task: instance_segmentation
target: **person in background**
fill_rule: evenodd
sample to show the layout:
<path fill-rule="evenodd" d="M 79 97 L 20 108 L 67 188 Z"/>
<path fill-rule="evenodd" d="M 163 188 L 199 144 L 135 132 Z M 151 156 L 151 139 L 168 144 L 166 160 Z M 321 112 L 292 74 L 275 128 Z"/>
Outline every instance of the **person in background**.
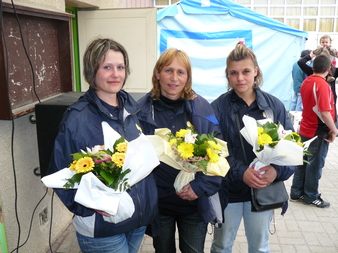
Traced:
<path fill-rule="evenodd" d="M 300 88 L 302 83 L 306 77 L 304 73 L 300 68 L 298 65 L 298 59 L 297 62 L 294 63 L 292 68 L 293 88 L 294 92 L 291 105 L 290 111 L 302 111 L 302 100 L 300 94 Z M 311 50 L 303 50 L 301 53 L 300 59 L 301 58 L 302 58 L 308 54 L 310 54 Z"/>
<path fill-rule="evenodd" d="M 310 54 L 305 56 L 298 61 L 298 64 L 299 66 L 307 76 L 309 76 L 313 74 L 313 67 L 308 65 L 307 63 L 308 61 L 312 61 L 312 63 L 316 56 L 313 51 Z M 334 103 L 336 107 L 337 96 L 336 91 L 336 84 L 334 79 L 333 81 L 329 82 L 328 82 L 330 86 L 333 93 L 334 99 Z M 321 51 L 320 55 L 323 54 L 330 58 L 330 56 L 328 50 L 325 48 L 324 47 Z M 334 78 L 337 78 L 338 76 L 338 69 L 336 68 L 331 64 L 331 69 L 334 68 L 335 68 L 335 70 L 332 74 Z M 336 115 L 333 121 L 337 122 L 337 116 Z M 337 114 L 337 112 L 335 112 L 335 115 Z"/>
<path fill-rule="evenodd" d="M 276 123 L 281 123 L 285 129 L 293 129 L 290 120 L 283 104 L 279 99 L 263 91 L 259 88 L 262 84 L 263 80 L 262 74 L 253 51 L 245 46 L 243 42 L 239 42 L 227 57 L 225 73 L 228 81 L 228 92 L 223 94 L 211 103 L 219 123 L 224 140 L 227 142 L 229 153 L 228 161 L 230 165 L 230 170 L 223 181 L 220 196 L 221 200 L 226 199 L 228 204 L 224 211 L 224 222 L 220 228 L 215 228 L 211 249 L 211 253 L 228 252 L 232 252 L 232 248 L 242 219 L 244 220 L 245 232 L 248 243 L 248 253 L 265 252 L 270 252 L 269 239 L 270 231 L 270 224 L 273 214 L 273 210 L 258 212 L 251 212 L 251 188 L 261 189 L 267 186 L 276 180 L 286 180 L 294 173 L 294 167 L 284 167 L 271 164 L 259 170 L 266 172 L 262 175 L 248 165 L 256 158 L 251 145 L 241 135 L 239 131 L 244 125 L 242 118 L 245 114 L 257 120 L 268 118 L 272 119 Z M 285 213 L 286 206 L 283 209 Z"/>
<path fill-rule="evenodd" d="M 326 79 L 328 83 L 332 82 L 336 82 L 335 81 L 334 73 L 336 69 L 336 57 L 338 57 L 337 52 L 337 51 L 332 45 L 332 40 L 330 36 L 329 35 L 325 35 L 320 38 L 320 45 L 316 48 L 318 49 L 313 50 L 314 55 L 316 55 L 316 56 L 322 53 L 324 48 L 328 50 L 327 51 L 329 55 L 328 56 L 332 61 L 332 65 L 330 70 L 326 78 Z"/>
<path fill-rule="evenodd" d="M 303 108 L 302 119 L 300 125 L 300 134 L 303 142 L 317 136 L 311 143 L 308 150 L 312 155 L 305 156 L 305 160 L 309 162 L 298 167 L 294 175 L 290 193 L 291 200 L 296 201 L 301 201 L 307 204 L 315 205 L 320 208 L 329 207 L 330 203 L 322 199 L 318 189 L 321 176 L 330 143 L 334 141 L 337 134 L 337 129 L 334 122 L 335 117 L 334 100 L 333 93 L 325 78 L 330 69 L 331 61 L 326 55 L 322 54 L 313 59 L 313 74 L 305 79 L 300 91 L 303 98 Z M 317 112 L 312 109 L 317 105 Z"/>
<path fill-rule="evenodd" d="M 332 39 L 329 35 L 325 35 L 320 38 L 320 44 L 316 49 L 312 51 L 311 56 L 311 60 L 313 60 L 315 56 L 319 55 L 322 53 L 326 53 L 331 60 L 332 62 L 331 68 L 326 78 L 326 81 L 330 84 L 335 96 L 335 102 L 336 104 L 337 94 L 336 96 L 335 85 L 335 80 L 338 76 L 338 71 L 336 68 L 336 57 L 338 57 L 338 53 L 336 49 L 332 46 Z M 306 74 L 311 72 L 313 68 L 309 69 L 307 68 L 303 69 L 301 65 L 304 65 L 303 60 L 300 64 L 300 66 Z"/>
<path fill-rule="evenodd" d="M 190 60 L 188 56 L 184 51 L 174 48 L 170 48 L 163 52 L 154 66 L 152 80 L 153 87 L 151 91 L 139 100 L 138 102 L 142 109 L 142 113 L 145 117 L 140 119 L 142 128 L 145 134 L 154 134 L 155 128 L 169 128 L 173 134 L 182 129 L 186 129 L 188 121 L 192 123 L 196 131 L 200 134 L 206 133 L 207 134 L 214 132 L 215 137 L 221 137 L 216 118 L 210 104 L 202 97 L 195 93 L 192 89 L 192 72 Z M 213 217 L 210 203 L 208 197 L 213 195 L 220 189 L 221 177 L 217 176 L 208 176 L 201 172 L 195 173 L 195 179 L 183 187 L 180 192 L 176 192 L 173 184 L 179 172 L 180 171 L 162 162 L 154 171 L 159 197 L 159 233 L 153 233 L 153 244 L 156 253 L 171 253 L 176 252 L 175 239 L 175 231 L 177 225 L 179 237 L 179 248 L 182 253 L 199 252 L 204 252 L 204 246 L 208 223 Z M 149 115 L 151 115 L 151 120 L 147 120 Z"/>
<path fill-rule="evenodd" d="M 314 50 L 314 54 L 317 55 L 319 55 L 324 47 L 325 48 L 329 51 L 330 56 L 329 58 L 331 59 L 333 65 L 336 66 L 336 57 L 338 57 L 338 53 L 336 49 L 336 48 L 333 47 L 332 42 L 332 38 L 328 35 L 323 35 L 320 39 L 320 45 Z"/>
<path fill-rule="evenodd" d="M 124 47 L 116 41 L 105 38 L 93 40 L 86 49 L 83 59 L 85 80 L 89 83 L 90 87 L 86 93 L 76 102 L 68 108 L 60 124 L 59 132 L 56 138 L 51 161 L 48 171 L 48 175 L 69 166 L 72 161 L 72 154 L 96 145 L 104 145 L 104 139 L 101 124 L 105 120 L 115 131 L 124 136 L 126 140 L 130 141 L 137 138 L 140 133 L 135 124 L 139 124 L 138 115 L 140 108 L 130 95 L 122 89 L 130 72 L 128 55 Z M 104 221 L 103 216 L 109 216 L 109 214 L 99 210 L 90 209 L 74 201 L 74 197 L 77 190 L 54 189 L 57 195 L 68 209 L 74 214 L 73 223 L 82 253 L 137 253 L 143 240 L 146 226 L 152 222 L 157 214 L 157 191 L 153 174 L 151 174 L 127 190 L 135 205 L 135 213 L 128 219 L 116 224 Z"/>

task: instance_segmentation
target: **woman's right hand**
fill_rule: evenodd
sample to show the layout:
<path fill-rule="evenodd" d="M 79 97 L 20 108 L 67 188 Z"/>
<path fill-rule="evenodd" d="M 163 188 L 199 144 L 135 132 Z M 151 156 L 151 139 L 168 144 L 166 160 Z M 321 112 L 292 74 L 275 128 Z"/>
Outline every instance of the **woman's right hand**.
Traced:
<path fill-rule="evenodd" d="M 249 167 L 244 173 L 243 178 L 243 182 L 247 184 L 249 187 L 259 189 L 266 187 L 268 185 L 267 182 L 261 180 L 262 176 L 260 173 L 252 168 Z"/>

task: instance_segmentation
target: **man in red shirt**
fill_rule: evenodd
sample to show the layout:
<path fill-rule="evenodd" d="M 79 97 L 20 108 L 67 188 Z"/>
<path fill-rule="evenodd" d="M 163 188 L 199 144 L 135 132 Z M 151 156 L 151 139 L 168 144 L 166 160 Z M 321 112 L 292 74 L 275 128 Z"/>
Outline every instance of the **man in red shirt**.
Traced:
<path fill-rule="evenodd" d="M 308 150 L 312 155 L 304 157 L 310 164 L 305 163 L 295 171 L 290 193 L 291 200 L 296 201 L 304 201 L 305 204 L 311 204 L 321 208 L 329 207 L 330 203 L 323 200 L 320 193 L 318 192 L 319 180 L 321 176 L 328 150 L 329 144 L 334 141 L 338 131 L 334 122 L 336 118 L 336 111 L 334 105 L 334 99 L 332 91 L 329 85 L 324 79 L 330 70 L 331 66 L 331 61 L 325 54 L 316 56 L 313 62 L 313 75 L 307 77 L 302 84 L 300 92 L 301 94 L 303 105 L 302 119 L 300 125 L 300 134 L 303 142 L 317 136 L 311 143 Z"/>

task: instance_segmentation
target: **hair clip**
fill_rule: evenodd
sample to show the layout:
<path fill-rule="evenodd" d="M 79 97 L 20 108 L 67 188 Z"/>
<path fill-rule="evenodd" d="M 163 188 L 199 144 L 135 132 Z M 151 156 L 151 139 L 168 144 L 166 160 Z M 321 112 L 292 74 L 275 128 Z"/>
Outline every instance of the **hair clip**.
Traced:
<path fill-rule="evenodd" d="M 245 42 L 244 41 L 240 41 L 237 43 L 241 44 L 245 44 Z"/>

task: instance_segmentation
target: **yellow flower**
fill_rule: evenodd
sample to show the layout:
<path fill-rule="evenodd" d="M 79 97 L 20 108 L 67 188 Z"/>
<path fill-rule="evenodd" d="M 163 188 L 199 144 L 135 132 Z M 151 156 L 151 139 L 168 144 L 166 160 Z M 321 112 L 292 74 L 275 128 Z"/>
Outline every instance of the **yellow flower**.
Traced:
<path fill-rule="evenodd" d="M 116 145 L 116 150 L 120 152 L 126 152 L 128 144 L 127 142 L 123 142 Z"/>
<path fill-rule="evenodd" d="M 264 146 L 264 144 L 272 144 L 273 142 L 271 136 L 268 135 L 268 134 L 262 133 L 264 134 L 259 135 L 258 140 L 258 144 L 262 146 Z"/>
<path fill-rule="evenodd" d="M 264 132 L 264 128 L 262 127 L 258 127 L 257 131 L 258 129 L 258 135 L 262 134 Z"/>
<path fill-rule="evenodd" d="M 187 125 L 187 126 L 194 130 L 194 127 L 188 120 Z"/>
<path fill-rule="evenodd" d="M 117 152 L 112 155 L 112 160 L 117 166 L 121 168 L 123 166 L 125 157 L 126 155 L 125 153 L 121 153 Z"/>
<path fill-rule="evenodd" d="M 77 161 L 75 159 L 70 165 L 69 167 L 71 171 L 75 171 L 76 169 L 76 165 Z"/>
<path fill-rule="evenodd" d="M 176 137 L 185 137 L 186 134 L 192 130 L 186 129 L 182 129 L 177 132 L 176 133 Z"/>
<path fill-rule="evenodd" d="M 173 144 L 177 143 L 177 139 L 174 138 L 169 141 L 169 145 L 172 147 Z"/>
<path fill-rule="evenodd" d="M 207 153 L 208 158 L 209 156 L 209 161 L 212 163 L 217 163 L 219 160 L 219 155 L 212 150 L 211 148 L 208 148 L 206 149 Z"/>
<path fill-rule="evenodd" d="M 80 158 L 75 165 L 76 172 L 79 173 L 85 173 L 90 171 L 93 170 L 94 166 L 94 161 L 89 157 L 82 157 L 84 158 Z"/>
<path fill-rule="evenodd" d="M 214 141 L 208 141 L 208 143 L 211 149 L 212 148 L 214 150 L 219 150 L 220 151 L 222 149 L 220 145 L 215 143 Z"/>
<path fill-rule="evenodd" d="M 183 159 L 187 159 L 193 156 L 193 154 L 194 148 L 192 143 L 186 143 L 185 142 L 181 143 L 178 147 L 178 151 Z"/>

